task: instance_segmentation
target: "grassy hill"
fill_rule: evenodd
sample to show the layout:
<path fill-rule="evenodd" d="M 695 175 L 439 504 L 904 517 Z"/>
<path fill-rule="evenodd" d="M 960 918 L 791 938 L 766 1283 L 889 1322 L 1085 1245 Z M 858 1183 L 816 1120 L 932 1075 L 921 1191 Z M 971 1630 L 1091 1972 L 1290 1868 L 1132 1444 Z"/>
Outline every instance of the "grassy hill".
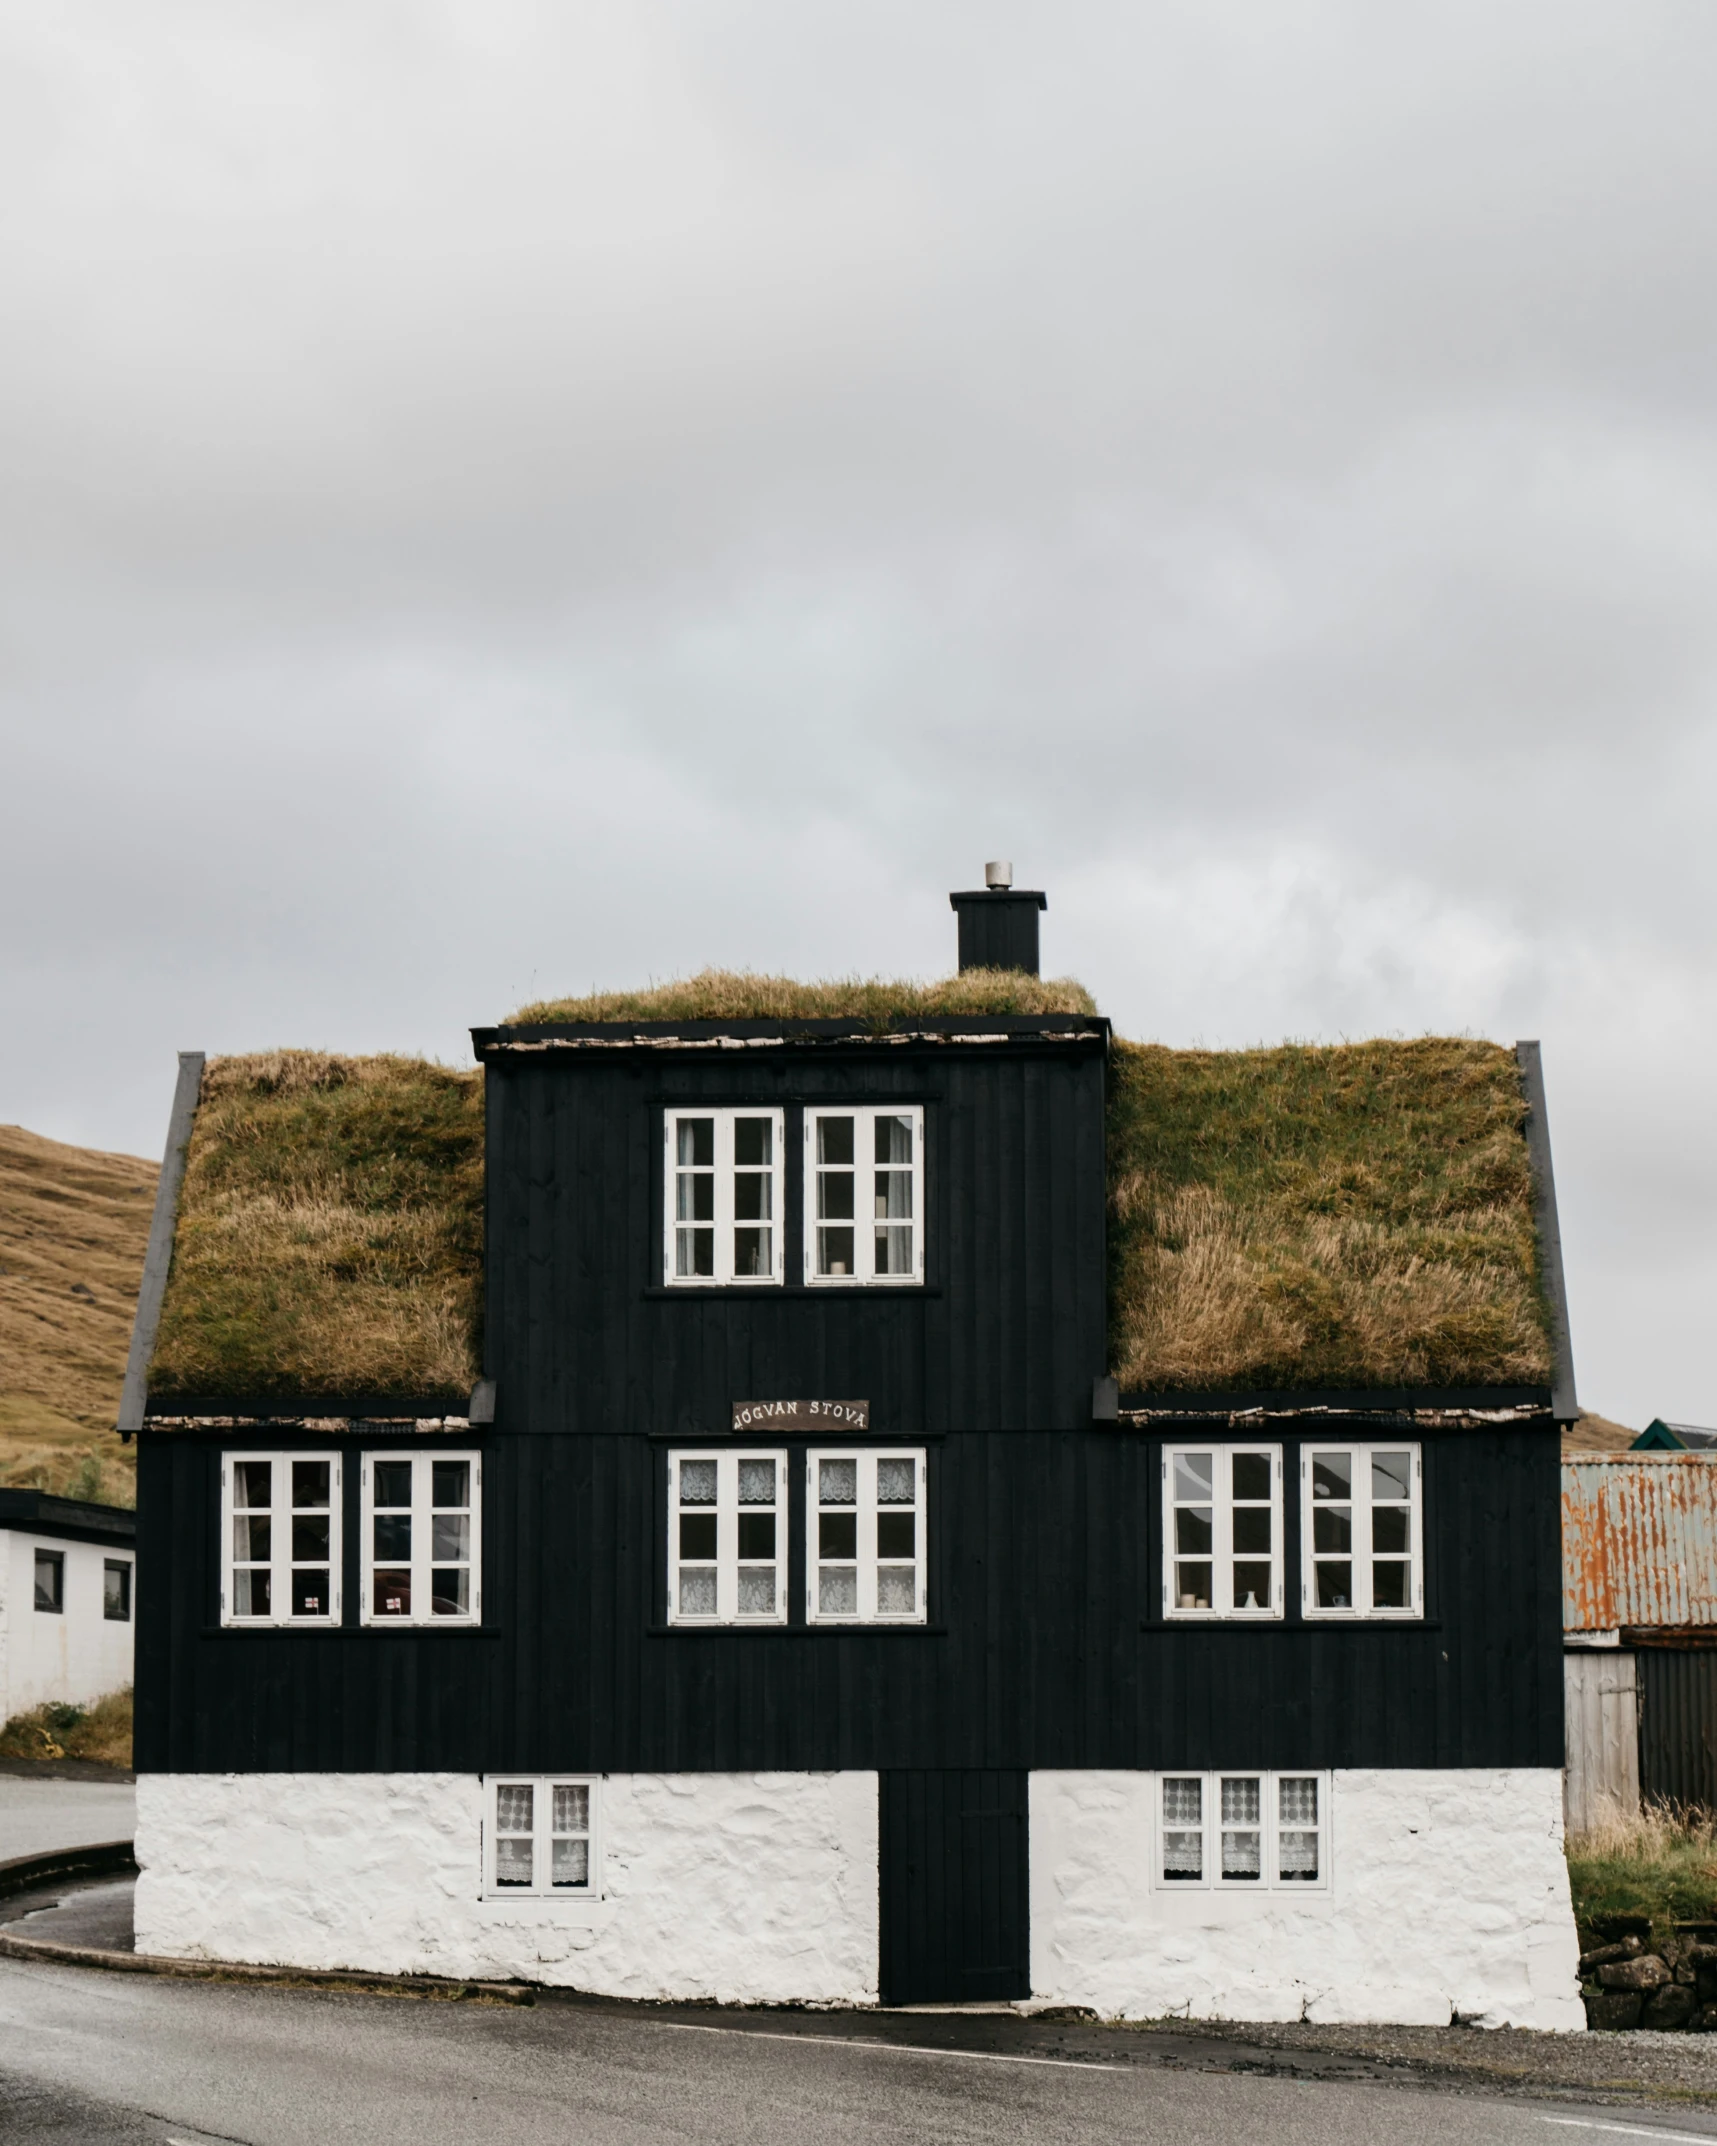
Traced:
<path fill-rule="evenodd" d="M 13 1126 L 0 1126 L 0 1486 L 40 1488 L 133 1503 L 134 1458 L 112 1433 L 158 1173 L 151 1162 L 57 1143 Z"/>

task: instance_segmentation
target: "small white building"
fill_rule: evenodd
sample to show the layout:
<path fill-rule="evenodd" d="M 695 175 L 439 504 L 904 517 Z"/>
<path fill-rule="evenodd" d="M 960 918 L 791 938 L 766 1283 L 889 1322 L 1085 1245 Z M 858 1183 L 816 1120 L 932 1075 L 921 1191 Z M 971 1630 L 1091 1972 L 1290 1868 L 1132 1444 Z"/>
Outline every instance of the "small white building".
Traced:
<path fill-rule="evenodd" d="M 0 1723 L 52 1700 L 83 1705 L 132 1683 L 135 1580 L 135 1514 L 129 1510 L 25 1490 L 0 1490 Z"/>

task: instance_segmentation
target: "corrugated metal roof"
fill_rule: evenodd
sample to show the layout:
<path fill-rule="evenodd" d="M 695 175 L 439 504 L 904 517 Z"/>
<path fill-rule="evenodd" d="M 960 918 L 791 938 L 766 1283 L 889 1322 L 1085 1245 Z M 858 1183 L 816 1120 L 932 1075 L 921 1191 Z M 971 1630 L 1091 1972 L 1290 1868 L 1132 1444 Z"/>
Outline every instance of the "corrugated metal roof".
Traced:
<path fill-rule="evenodd" d="M 1561 1463 L 1565 1629 L 1585 1631 L 1635 1627 L 1717 1626 L 1717 1454 L 1665 1452 L 1608 1457 L 1573 1456 Z"/>

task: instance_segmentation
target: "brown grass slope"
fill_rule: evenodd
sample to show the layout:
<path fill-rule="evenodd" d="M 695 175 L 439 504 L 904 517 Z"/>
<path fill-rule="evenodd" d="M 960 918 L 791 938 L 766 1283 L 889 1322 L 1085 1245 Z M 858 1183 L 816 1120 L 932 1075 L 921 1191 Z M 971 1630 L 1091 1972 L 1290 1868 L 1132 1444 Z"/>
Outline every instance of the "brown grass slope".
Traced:
<path fill-rule="evenodd" d="M 129 1504 L 129 1457 L 109 1435 L 115 1420 L 158 1173 L 154 1163 L 55 1142 L 14 1126 L 0 1126 L 0 1485 L 78 1492 Z"/>
<path fill-rule="evenodd" d="M 1547 1382 L 1551 1366 L 1538 1272 L 1521 1087 L 1513 1052 L 1487 1042 L 1430 1039 L 1215 1053 L 1116 1043 L 1112 1068 L 1109 1134 L 1112 1359 L 1122 1389 L 1287 1388 Z"/>
<path fill-rule="evenodd" d="M 173 1259 L 150 1377 L 151 1399 L 178 1394 L 245 1396 L 464 1395 L 478 1376 L 481 1303 L 483 1128 L 481 1075 L 399 1057 L 346 1058 L 301 1050 L 212 1060 L 206 1067 L 179 1206 Z"/>
<path fill-rule="evenodd" d="M 715 970 L 639 990 L 610 992 L 536 1002 L 507 1017 L 510 1024 L 689 1021 L 755 1019 L 858 1019 L 878 1029 L 925 1016 L 1095 1014 L 1095 1004 L 1083 986 L 1070 979 L 1045 979 L 1010 971 L 974 969 L 930 983 L 853 978 L 807 983 L 781 977 Z"/>

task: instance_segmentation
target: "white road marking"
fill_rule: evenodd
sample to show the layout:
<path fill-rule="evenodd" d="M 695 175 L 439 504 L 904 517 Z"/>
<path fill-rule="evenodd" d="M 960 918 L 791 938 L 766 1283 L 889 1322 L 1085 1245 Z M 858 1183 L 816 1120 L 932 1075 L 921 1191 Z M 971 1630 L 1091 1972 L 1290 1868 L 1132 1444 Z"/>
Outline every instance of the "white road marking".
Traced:
<path fill-rule="evenodd" d="M 1082 2071 L 1116 2071 L 1130 2068 L 1103 2062 L 933 2048 L 867 2039 L 720 2027 L 701 2024 L 655 2020 L 647 2024 L 663 2029 L 756 2039 L 767 2039 L 795 2043 L 812 2043 L 891 2054 L 951 2058 L 967 2061 L 985 2061 L 1078 2069 Z"/>
<path fill-rule="evenodd" d="M 1540 2119 L 1551 2124 L 1623 2134 L 1646 2139 L 1693 2142 L 1693 2146 L 1710 2146 L 1714 2135 L 1710 2133 L 1690 2133 L 1644 2127 L 1622 2123 L 1544 2115 Z"/>

